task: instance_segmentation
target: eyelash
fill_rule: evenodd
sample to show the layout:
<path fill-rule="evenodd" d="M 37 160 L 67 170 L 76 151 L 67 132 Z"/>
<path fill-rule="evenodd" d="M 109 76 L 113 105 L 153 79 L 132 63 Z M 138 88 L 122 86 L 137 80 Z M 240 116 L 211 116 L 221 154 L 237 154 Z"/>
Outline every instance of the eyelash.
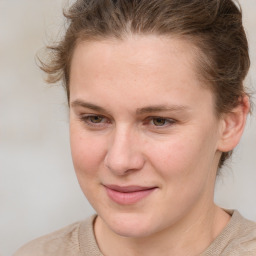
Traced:
<path fill-rule="evenodd" d="M 168 118 L 157 116 L 151 116 L 153 117 L 148 117 L 146 120 L 146 124 L 151 124 L 155 128 L 159 129 L 168 127 L 174 125 L 176 122 L 176 120 Z M 154 123 L 158 118 L 158 121 L 164 121 L 164 124 L 162 125 L 155 125 Z"/>
<path fill-rule="evenodd" d="M 165 128 L 176 124 L 177 122 L 176 120 L 159 116 L 150 116 L 152 117 L 148 117 L 144 120 L 143 125 L 150 125 L 157 129 Z M 84 115 L 80 117 L 81 121 L 87 125 L 93 127 L 98 128 L 102 128 L 106 125 L 110 124 L 112 122 L 107 118 L 103 116 L 99 115 L 88 114 L 90 115 Z M 103 120 L 105 122 L 92 122 L 91 118 L 98 118 Z M 164 124 L 162 125 L 155 125 L 154 123 L 158 118 L 158 121 L 164 121 Z"/>
<path fill-rule="evenodd" d="M 99 127 L 103 127 L 106 124 L 110 123 L 107 118 L 103 116 L 99 115 L 95 115 L 92 114 L 88 115 L 84 115 L 80 117 L 80 120 L 84 123 L 89 126 L 101 128 Z M 91 119 L 93 118 L 102 118 L 102 120 L 107 120 L 106 122 L 98 122 L 100 123 L 95 122 L 95 123 L 90 120 Z"/>

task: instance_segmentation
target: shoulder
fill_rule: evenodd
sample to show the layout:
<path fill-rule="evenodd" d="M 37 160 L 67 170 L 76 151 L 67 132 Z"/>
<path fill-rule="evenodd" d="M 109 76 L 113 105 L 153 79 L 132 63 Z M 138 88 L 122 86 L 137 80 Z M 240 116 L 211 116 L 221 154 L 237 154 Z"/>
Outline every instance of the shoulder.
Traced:
<path fill-rule="evenodd" d="M 234 213 L 234 217 L 235 221 L 233 221 L 233 227 L 232 224 L 230 228 L 233 228 L 233 231 L 231 230 L 230 248 L 236 248 L 236 251 L 240 253 L 241 254 L 236 254 L 239 255 L 248 256 L 252 255 L 256 255 L 256 223 L 252 221 L 248 220 L 243 217 L 236 211 Z"/>
<path fill-rule="evenodd" d="M 232 216 L 230 221 L 226 227 L 222 232 L 213 242 L 207 250 L 201 255 L 204 256 L 218 255 L 229 256 L 249 256 L 256 255 L 256 223 L 253 222 L 242 217 L 238 211 L 226 211 L 232 215 Z"/>
<path fill-rule="evenodd" d="M 80 250 L 80 245 L 79 238 L 80 230 L 81 226 L 90 226 L 94 217 L 93 216 L 84 221 L 74 223 L 63 228 L 59 230 L 49 234 L 33 240 L 22 247 L 13 255 L 16 256 L 36 256 L 34 255 L 41 256 L 77 256 L 81 255 Z"/>

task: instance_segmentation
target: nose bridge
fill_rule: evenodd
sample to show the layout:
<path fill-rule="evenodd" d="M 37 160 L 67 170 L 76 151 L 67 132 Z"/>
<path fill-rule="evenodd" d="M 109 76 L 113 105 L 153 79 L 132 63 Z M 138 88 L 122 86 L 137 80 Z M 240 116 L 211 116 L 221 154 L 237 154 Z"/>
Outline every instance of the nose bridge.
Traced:
<path fill-rule="evenodd" d="M 144 158 L 139 146 L 138 139 L 138 133 L 133 129 L 127 125 L 121 125 L 114 130 L 110 140 L 108 150 L 105 157 L 105 165 L 113 172 L 118 175 L 122 175 L 128 172 L 134 170 L 132 171 L 138 170 L 142 168 L 144 163 Z"/>

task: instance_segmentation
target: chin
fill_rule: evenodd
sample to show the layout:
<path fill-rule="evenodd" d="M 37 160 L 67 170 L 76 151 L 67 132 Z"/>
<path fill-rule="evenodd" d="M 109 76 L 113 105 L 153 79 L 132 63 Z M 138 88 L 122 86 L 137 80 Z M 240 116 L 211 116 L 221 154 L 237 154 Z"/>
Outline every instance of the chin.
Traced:
<path fill-rule="evenodd" d="M 156 232 L 153 227 L 151 223 L 156 223 L 151 221 L 151 218 L 135 213 L 130 214 L 128 213 L 120 213 L 118 214 L 114 214 L 110 217 L 111 216 L 107 216 L 107 218 L 103 218 L 103 219 L 105 223 L 108 227 L 110 229 L 116 234 L 120 236 L 134 238 L 141 238 L 149 236 Z"/>
<path fill-rule="evenodd" d="M 123 237 L 132 238 L 144 238 L 149 236 L 153 234 L 152 228 L 150 226 L 144 227 L 146 226 L 135 226 L 131 227 L 131 226 L 124 225 L 122 226 L 109 226 L 110 229 L 116 234 Z"/>

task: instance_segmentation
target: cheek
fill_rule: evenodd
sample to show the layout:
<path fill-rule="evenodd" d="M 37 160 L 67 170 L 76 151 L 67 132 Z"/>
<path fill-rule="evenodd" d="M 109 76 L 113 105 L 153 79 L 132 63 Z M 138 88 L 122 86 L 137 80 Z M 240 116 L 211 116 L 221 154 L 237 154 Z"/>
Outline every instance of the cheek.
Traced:
<path fill-rule="evenodd" d="M 176 209 L 187 209 L 196 202 L 199 197 L 211 190 L 213 184 L 212 180 L 209 180 L 209 172 L 211 171 L 212 165 L 213 151 L 208 148 L 207 144 L 203 139 L 195 143 L 195 140 L 190 137 L 185 137 L 185 136 L 179 139 L 173 139 L 161 144 L 155 144 L 154 150 L 151 151 L 151 163 L 154 167 L 154 169 L 164 182 L 162 183 L 164 194 L 163 199 Z M 161 206 L 159 202 L 159 210 Z"/>
<path fill-rule="evenodd" d="M 195 173 L 199 173 L 206 172 L 206 168 L 209 168 L 209 161 L 211 161 L 214 156 L 214 152 L 213 147 L 209 146 L 209 142 L 207 139 L 203 139 L 203 136 L 196 136 L 196 133 L 190 136 L 183 135 L 181 136 L 177 136 L 174 138 L 169 138 L 165 142 L 159 143 L 154 143 L 154 147 L 146 147 L 149 148 L 153 148 L 150 153 L 149 152 L 152 165 L 154 165 L 155 169 L 159 171 L 162 176 L 171 176 L 171 178 L 187 179 L 188 177 L 191 181 L 191 176 L 193 177 Z"/>
<path fill-rule="evenodd" d="M 72 157 L 75 170 L 78 176 L 92 176 L 96 174 L 98 170 L 100 165 L 103 164 L 105 154 L 104 145 L 104 140 L 100 136 L 96 137 L 97 136 L 92 136 L 83 130 L 76 127 L 70 126 L 70 140 Z"/>
<path fill-rule="evenodd" d="M 181 140 L 180 140 L 176 138 L 175 139 L 171 138 L 172 139 L 168 139 L 164 142 L 160 143 L 155 143 L 152 151 L 150 152 L 152 162 L 156 165 L 160 165 L 165 169 L 167 168 L 169 173 L 169 171 L 180 173 L 180 168 L 190 161 L 192 157 L 193 152 L 191 152 L 192 149 L 190 145 L 191 143 L 187 141 L 185 145 Z"/>

